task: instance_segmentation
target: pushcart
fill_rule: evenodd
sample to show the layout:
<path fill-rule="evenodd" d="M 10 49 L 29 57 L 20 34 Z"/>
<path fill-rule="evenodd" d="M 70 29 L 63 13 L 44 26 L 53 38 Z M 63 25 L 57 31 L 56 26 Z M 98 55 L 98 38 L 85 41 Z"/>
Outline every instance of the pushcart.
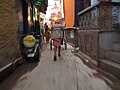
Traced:
<path fill-rule="evenodd" d="M 65 35 L 64 29 L 62 29 L 63 33 L 61 43 L 64 47 L 65 50 L 67 50 L 67 41 Z M 53 43 L 53 39 L 51 37 L 50 42 L 50 50 L 52 50 Z M 51 31 L 52 33 L 52 30 Z"/>

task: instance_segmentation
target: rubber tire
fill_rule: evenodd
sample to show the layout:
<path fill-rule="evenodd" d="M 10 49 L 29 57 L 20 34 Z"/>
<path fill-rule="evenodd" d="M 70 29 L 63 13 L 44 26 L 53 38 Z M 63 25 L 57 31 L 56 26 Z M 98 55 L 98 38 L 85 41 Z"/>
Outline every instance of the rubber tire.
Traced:
<path fill-rule="evenodd" d="M 50 42 L 50 50 L 52 50 L 52 42 Z"/>
<path fill-rule="evenodd" d="M 65 41 L 64 46 L 65 44 L 65 50 L 67 50 L 67 43 Z"/>
<path fill-rule="evenodd" d="M 64 38 L 64 42 L 65 50 L 67 50 L 67 42 Z"/>
<path fill-rule="evenodd" d="M 39 52 L 38 55 L 35 56 L 35 61 L 40 61 L 41 53 L 41 49 L 39 47 L 38 52 Z"/>
<path fill-rule="evenodd" d="M 35 59 L 35 61 L 40 61 L 40 59 L 39 54 L 34 57 Z"/>

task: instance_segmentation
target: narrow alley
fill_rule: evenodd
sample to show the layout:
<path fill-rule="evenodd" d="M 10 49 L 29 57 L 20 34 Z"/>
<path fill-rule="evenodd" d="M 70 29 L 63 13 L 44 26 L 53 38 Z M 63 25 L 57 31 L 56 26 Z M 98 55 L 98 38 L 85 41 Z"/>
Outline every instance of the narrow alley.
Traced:
<path fill-rule="evenodd" d="M 0 7 L 0 90 L 120 90 L 120 0 L 4 0 L 6 1 L 1 0 Z"/>

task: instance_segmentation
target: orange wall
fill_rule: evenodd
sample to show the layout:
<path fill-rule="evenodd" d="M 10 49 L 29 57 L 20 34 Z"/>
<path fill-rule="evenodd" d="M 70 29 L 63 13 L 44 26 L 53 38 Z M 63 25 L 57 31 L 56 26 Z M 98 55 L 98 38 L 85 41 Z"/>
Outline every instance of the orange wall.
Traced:
<path fill-rule="evenodd" d="M 65 18 L 66 28 L 72 28 L 74 24 L 74 0 L 64 0 L 64 12 Z"/>

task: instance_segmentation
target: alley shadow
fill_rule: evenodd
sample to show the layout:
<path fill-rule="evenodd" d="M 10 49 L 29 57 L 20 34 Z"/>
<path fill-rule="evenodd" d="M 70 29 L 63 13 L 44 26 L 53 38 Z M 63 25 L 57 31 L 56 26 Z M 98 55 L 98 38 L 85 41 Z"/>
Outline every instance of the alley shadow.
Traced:
<path fill-rule="evenodd" d="M 0 83 L 0 90 L 12 90 L 13 87 L 16 86 L 17 83 L 19 83 L 19 81 L 21 79 L 21 77 L 24 77 L 23 79 L 23 82 L 25 79 L 27 79 L 31 71 L 33 71 L 37 67 L 40 62 L 26 62 L 17 68 L 12 74 Z M 13 83 L 9 83 L 9 81 Z M 28 76 L 26 74 L 28 74 Z M 11 81 L 11 80 L 13 80 Z M 26 75 L 26 76 L 25 75 Z M 25 76 L 25 77 L 24 76 Z"/>

